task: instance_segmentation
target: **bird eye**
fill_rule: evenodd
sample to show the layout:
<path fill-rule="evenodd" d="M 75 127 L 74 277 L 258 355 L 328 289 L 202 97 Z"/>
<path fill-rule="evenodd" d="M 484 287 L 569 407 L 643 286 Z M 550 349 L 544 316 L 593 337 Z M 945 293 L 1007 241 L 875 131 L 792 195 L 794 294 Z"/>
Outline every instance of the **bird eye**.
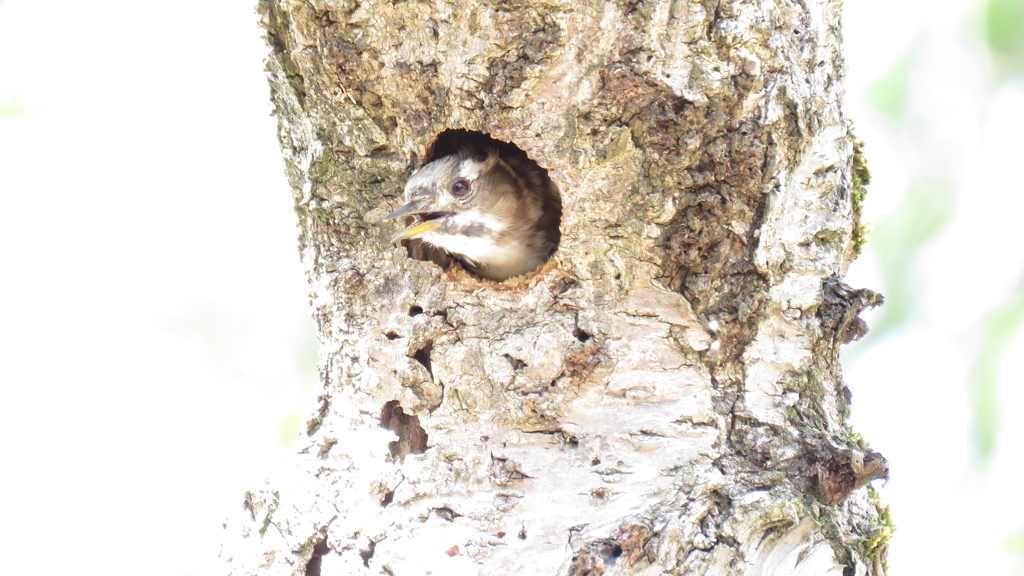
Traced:
<path fill-rule="evenodd" d="M 469 182 L 463 179 L 459 179 L 454 182 L 451 186 L 451 190 L 453 195 L 457 197 L 463 197 L 467 195 L 470 190 L 470 186 Z"/>

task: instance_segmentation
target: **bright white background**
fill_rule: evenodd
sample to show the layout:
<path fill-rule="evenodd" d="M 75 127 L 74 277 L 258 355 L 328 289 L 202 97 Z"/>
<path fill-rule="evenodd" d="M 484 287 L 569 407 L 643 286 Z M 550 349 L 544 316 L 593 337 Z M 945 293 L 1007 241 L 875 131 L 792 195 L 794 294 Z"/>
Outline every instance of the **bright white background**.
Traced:
<path fill-rule="evenodd" d="M 847 0 L 845 16 L 846 55 L 848 67 L 846 111 L 865 146 L 873 176 L 864 213 L 874 229 L 866 255 L 852 265 L 847 282 L 883 291 L 890 300 L 884 308 L 864 315 L 879 333 L 849 347 L 845 355 L 846 379 L 853 392 L 852 420 L 855 428 L 890 461 L 892 479 L 881 491 L 884 502 L 890 503 L 897 529 L 889 555 L 894 574 L 1024 574 L 1024 349 L 1019 320 L 1002 338 L 990 339 L 992 323 L 1008 318 L 1005 308 L 1024 304 L 1024 182 L 1020 172 L 1024 162 L 1024 75 L 1019 67 L 1013 75 L 987 50 L 982 1 Z M 973 432 L 979 421 L 994 422 L 994 415 L 974 406 L 979 369 L 995 369 L 995 413 L 1000 419 L 991 451 L 986 457 Z M 1007 346 L 995 362 L 982 360 L 997 344 Z M 1024 38 L 1024 10 L 1011 25 Z M 1024 6 L 1020 0 L 996 0 L 1005 5 Z M 903 319 L 886 325 L 885 312 Z M 888 93 L 888 105 L 879 105 L 880 93 Z"/>
<path fill-rule="evenodd" d="M 215 574 L 222 518 L 241 504 L 241 491 L 258 484 L 316 404 L 315 344 L 296 244 L 295 217 L 279 154 L 261 62 L 264 52 L 250 0 L 161 2 L 0 0 L 0 453 L 1 459 L 0 574 Z M 1018 334 L 1003 353 L 997 386 L 1004 417 L 991 458 L 980 459 L 972 440 L 971 382 L 985 334 L 984 315 L 1019 295 L 1024 262 L 1021 231 L 1024 90 L 1020 82 L 995 82 L 981 43 L 966 30 L 978 3 L 918 0 L 850 0 L 846 17 L 848 112 L 866 146 L 873 175 L 866 216 L 882 230 L 907 211 L 906 190 L 924 174 L 950 190 L 938 204 L 939 230 L 907 258 L 910 309 L 904 319 L 847 352 L 847 378 L 854 392 L 853 420 L 858 430 L 891 461 L 893 478 L 881 491 L 899 527 L 890 556 L 896 574 L 1024 574 L 1012 544 L 1024 526 L 1021 478 L 1024 339 Z M 894 70 L 905 70 L 905 112 L 898 123 L 872 107 L 869 91 Z M 849 283 L 886 291 L 885 244 L 881 238 L 851 270 Z"/>
<path fill-rule="evenodd" d="M 188 0 L 181 2 L 9 0 L 0 6 L 0 102 L 25 109 L 22 114 L 0 120 L 0 441 L 1 450 L 0 574 L 131 574 L 180 575 L 205 573 L 218 552 L 223 518 L 241 505 L 243 490 L 256 486 L 315 403 L 317 392 L 315 333 L 307 309 L 307 290 L 298 255 L 295 216 L 281 161 L 262 63 L 264 51 L 251 1 Z"/>

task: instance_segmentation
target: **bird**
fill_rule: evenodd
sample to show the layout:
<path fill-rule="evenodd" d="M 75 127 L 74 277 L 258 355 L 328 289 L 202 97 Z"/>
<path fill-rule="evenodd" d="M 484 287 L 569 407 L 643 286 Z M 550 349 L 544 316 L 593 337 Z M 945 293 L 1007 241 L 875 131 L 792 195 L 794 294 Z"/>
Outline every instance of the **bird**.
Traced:
<path fill-rule="evenodd" d="M 414 215 L 415 221 L 392 239 L 392 244 L 408 239 L 418 239 L 426 245 L 442 249 L 460 260 L 470 272 L 488 280 L 501 281 L 530 272 L 545 263 L 556 250 L 560 239 L 561 201 L 559 192 L 548 176 L 546 171 L 515 146 L 475 150 L 465 147 L 428 162 L 410 176 L 403 191 L 406 203 L 388 215 L 384 220 Z"/>

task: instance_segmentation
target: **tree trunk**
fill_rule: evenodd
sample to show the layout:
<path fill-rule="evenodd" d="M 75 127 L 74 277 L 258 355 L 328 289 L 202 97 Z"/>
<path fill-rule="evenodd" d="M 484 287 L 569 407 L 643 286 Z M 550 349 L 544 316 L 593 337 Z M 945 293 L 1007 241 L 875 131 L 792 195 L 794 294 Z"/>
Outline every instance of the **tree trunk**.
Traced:
<path fill-rule="evenodd" d="M 844 286 L 840 279 L 861 243 L 858 204 L 866 176 L 841 106 L 843 68 L 837 0 L 573 2 L 403 2 L 335 0 L 263 0 L 259 8 L 271 50 L 268 69 L 301 230 L 300 245 L 319 331 L 324 394 L 294 468 L 246 495 L 243 511 L 229 522 L 223 554 L 234 574 L 536 575 L 661 574 L 880 574 L 891 526 L 865 484 L 886 474 L 885 464 L 844 423 L 850 396 L 841 379 L 837 348 L 865 332 L 858 311 L 879 301 L 877 294 Z M 562 195 L 561 245 L 552 260 L 535 272 L 500 283 L 475 277 L 452 261 L 388 242 L 401 226 L 381 219 L 402 203 L 401 190 L 411 171 L 459 138 L 478 132 L 517 146 L 548 171 Z"/>

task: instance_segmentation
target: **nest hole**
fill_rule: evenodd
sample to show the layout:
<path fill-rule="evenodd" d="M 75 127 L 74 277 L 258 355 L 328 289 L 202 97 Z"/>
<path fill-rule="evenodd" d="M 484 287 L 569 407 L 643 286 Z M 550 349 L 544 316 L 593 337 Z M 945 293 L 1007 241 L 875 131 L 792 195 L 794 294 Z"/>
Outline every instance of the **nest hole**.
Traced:
<path fill-rule="evenodd" d="M 521 184 L 520 189 L 531 191 L 539 200 L 540 212 L 517 209 L 514 216 L 504 216 L 512 220 L 510 226 L 521 225 L 525 222 L 536 222 L 531 226 L 536 232 L 536 237 L 543 239 L 537 252 L 543 259 L 537 267 L 550 259 L 559 246 L 562 205 L 560 192 L 549 176 L 547 171 L 515 144 L 496 139 L 483 132 L 461 129 L 448 129 L 439 133 L 429 145 L 423 159 L 423 166 L 451 155 L 458 154 L 483 160 L 494 151 L 516 178 L 511 180 Z M 407 249 L 409 257 L 415 260 L 432 262 L 445 269 L 451 268 L 453 262 L 458 262 L 464 269 L 477 276 L 500 281 L 512 276 L 532 272 L 530 270 L 509 276 L 484 260 L 476 261 L 463 254 L 446 250 L 419 237 L 400 241 Z M 442 217 L 445 213 L 427 213 L 407 218 L 407 225 L 417 219 L 421 221 Z M 498 250 L 505 249 L 504 243 L 508 241 L 506 235 L 499 237 Z M 487 232 L 477 231 L 481 236 Z"/>

